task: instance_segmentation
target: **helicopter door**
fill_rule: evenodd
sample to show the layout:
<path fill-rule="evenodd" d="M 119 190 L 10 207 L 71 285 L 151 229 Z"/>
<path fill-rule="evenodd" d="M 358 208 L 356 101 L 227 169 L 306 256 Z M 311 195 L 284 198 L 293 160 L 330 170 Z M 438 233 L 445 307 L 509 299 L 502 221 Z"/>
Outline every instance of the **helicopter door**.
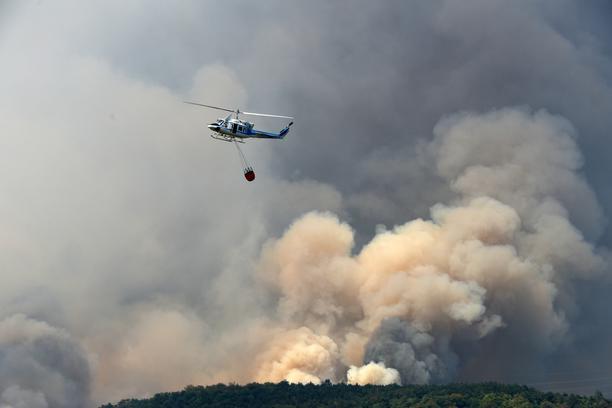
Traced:
<path fill-rule="evenodd" d="M 232 125 L 232 132 L 235 133 L 236 133 L 237 129 L 237 125 L 238 124 L 234 123 Z"/>

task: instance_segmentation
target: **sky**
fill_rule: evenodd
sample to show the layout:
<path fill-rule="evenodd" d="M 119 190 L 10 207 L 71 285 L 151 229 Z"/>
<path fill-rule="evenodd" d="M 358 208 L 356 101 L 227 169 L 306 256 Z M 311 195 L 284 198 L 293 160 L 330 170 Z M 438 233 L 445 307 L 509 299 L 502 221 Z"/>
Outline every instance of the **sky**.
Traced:
<path fill-rule="evenodd" d="M 435 383 L 489 380 L 524 383 L 551 390 L 612 395 L 610 307 L 612 227 L 612 190 L 609 185 L 612 117 L 612 5 L 607 1 L 536 0 L 284 1 L 152 1 L 0 0 L 0 408 L 87 407 L 197 384 L 263 381 L 374 383 Z M 258 178 L 246 183 L 234 146 L 210 139 L 205 125 L 222 114 L 183 104 L 182 100 L 296 117 L 285 141 L 252 140 L 242 147 Z M 256 118 L 256 126 L 278 131 L 286 123 Z"/>

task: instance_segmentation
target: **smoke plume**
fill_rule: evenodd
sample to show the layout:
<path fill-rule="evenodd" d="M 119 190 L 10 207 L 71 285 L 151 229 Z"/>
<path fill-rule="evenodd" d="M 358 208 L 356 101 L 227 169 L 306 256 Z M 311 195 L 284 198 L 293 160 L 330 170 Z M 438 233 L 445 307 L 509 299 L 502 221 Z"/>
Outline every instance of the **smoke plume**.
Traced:
<path fill-rule="evenodd" d="M 610 263 L 612 199 L 609 132 L 612 127 L 612 8 L 608 1 L 542 0 L 388 0 L 225 2 L 186 0 L 177 4 L 156 0 L 85 2 L 78 0 L 0 0 L 0 407 L 86 407 L 201 384 L 260 381 L 321 382 L 328 380 L 355 384 L 422 383 L 492 380 L 541 384 L 559 373 L 569 373 L 547 389 L 592 393 L 597 385 L 576 380 L 611 376 Z M 210 141 L 206 126 L 220 113 L 182 104 L 182 100 L 297 117 L 286 139 L 245 143 L 244 152 L 258 175 L 255 183 L 245 183 L 234 145 Z M 252 118 L 258 129 L 278 130 L 287 123 L 260 117 Z"/>
<path fill-rule="evenodd" d="M 88 404 L 89 395 L 90 367 L 84 352 L 78 344 L 64 331 L 50 326 L 46 323 L 27 318 L 23 315 L 14 315 L 0 321 L 0 405 L 4 408 L 13 408 L 82 407 Z"/>
<path fill-rule="evenodd" d="M 504 353 L 504 365 L 520 364 L 527 356 L 551 354 L 568 340 L 575 303 L 572 287 L 576 281 L 599 279 L 607 264 L 574 224 L 581 223 L 587 228 L 597 222 L 602 213 L 591 189 L 579 174 L 581 157 L 575 144 L 575 131 L 566 120 L 542 111 L 532 113 L 525 109 L 504 109 L 484 114 L 460 114 L 443 119 L 434 129 L 435 137 L 428 148 L 435 168 L 458 195 L 451 203 L 433 205 L 430 220 L 417 219 L 378 234 L 357 253 L 353 254 L 354 235 L 351 228 L 330 214 L 310 213 L 296 221 L 281 238 L 266 245 L 259 268 L 264 279 L 279 296 L 277 312 L 281 321 L 290 326 L 304 327 L 331 338 L 340 351 L 338 362 L 324 360 L 330 369 L 336 364 L 347 366 L 374 361 L 399 371 L 402 383 L 426 383 L 454 379 L 462 361 L 487 363 L 496 357 L 485 352 L 463 355 L 458 351 L 464 342 L 475 344 L 493 338 L 520 337 L 520 344 L 507 344 Z M 573 217 L 577 195 L 592 212 Z"/>

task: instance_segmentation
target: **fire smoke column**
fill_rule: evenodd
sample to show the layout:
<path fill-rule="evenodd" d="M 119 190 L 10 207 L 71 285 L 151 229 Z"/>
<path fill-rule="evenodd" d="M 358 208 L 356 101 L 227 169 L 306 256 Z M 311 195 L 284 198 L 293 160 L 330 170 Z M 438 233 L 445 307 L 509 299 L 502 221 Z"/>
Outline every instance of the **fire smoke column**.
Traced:
<path fill-rule="evenodd" d="M 323 380 L 330 379 L 334 380 L 336 376 L 334 371 L 338 356 L 337 346 L 331 338 L 314 334 L 310 329 L 303 327 L 301 328 L 277 333 L 266 351 L 258 357 L 260 364 L 259 372 L 256 379 L 259 382 L 279 382 L 285 380 L 291 383 L 307 383 L 320 384 Z"/>
<path fill-rule="evenodd" d="M 576 281 L 598 279 L 605 263 L 581 230 L 594 234 L 603 217 L 594 194 L 579 172 L 582 159 L 574 141 L 575 131 L 565 119 L 543 112 L 533 113 L 525 109 L 510 108 L 483 114 L 461 114 L 445 118 L 435 127 L 435 138 L 426 151 L 437 171 L 457 195 L 448 203 L 431 206 L 431 220 L 413 220 L 377 235 L 358 253 L 353 255 L 353 231 L 331 214 L 310 213 L 297 220 L 280 239 L 269 243 L 261 256 L 260 275 L 278 295 L 278 319 L 290 332 L 294 326 L 310 330 L 310 336 L 324 336 L 338 346 L 338 352 L 327 355 L 338 360 L 325 364 L 349 367 L 348 381 L 359 382 L 360 373 L 381 372 L 379 364 L 398 372 L 404 384 L 448 381 L 461 376 L 461 367 L 468 364 L 482 372 L 494 365 L 507 367 L 509 373 L 527 364 L 536 364 L 566 341 L 575 309 L 572 287 Z"/>

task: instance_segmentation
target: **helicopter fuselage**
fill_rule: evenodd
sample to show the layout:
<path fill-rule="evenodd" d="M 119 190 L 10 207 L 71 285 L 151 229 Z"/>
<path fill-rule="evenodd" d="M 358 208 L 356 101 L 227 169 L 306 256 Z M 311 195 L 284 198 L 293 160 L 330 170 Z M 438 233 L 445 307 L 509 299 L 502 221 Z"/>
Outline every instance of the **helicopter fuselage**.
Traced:
<path fill-rule="evenodd" d="M 253 123 L 236 119 L 231 119 L 227 121 L 220 119 L 215 122 L 208 125 L 208 128 L 212 131 L 221 135 L 230 136 L 228 137 L 247 138 L 252 137 Z"/>
<path fill-rule="evenodd" d="M 235 118 L 228 118 L 224 119 L 220 119 L 208 125 L 208 128 L 214 133 L 211 137 L 218 139 L 230 141 L 237 139 L 257 138 L 280 139 L 284 138 L 293 122 L 278 132 L 267 132 L 255 129 L 253 123 Z"/>

